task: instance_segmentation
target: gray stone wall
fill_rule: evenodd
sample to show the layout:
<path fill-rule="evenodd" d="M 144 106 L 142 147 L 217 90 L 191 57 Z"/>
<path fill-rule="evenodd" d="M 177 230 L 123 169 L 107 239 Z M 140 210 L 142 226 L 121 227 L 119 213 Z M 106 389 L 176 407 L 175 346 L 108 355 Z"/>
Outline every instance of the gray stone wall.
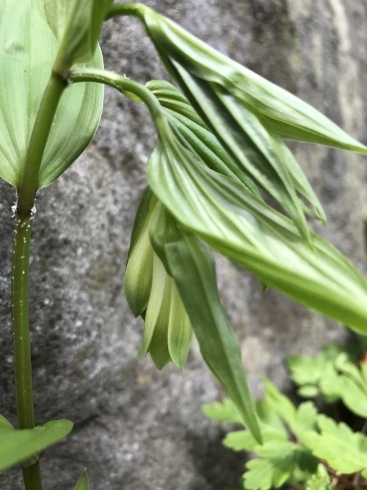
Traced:
<path fill-rule="evenodd" d="M 31 318 L 36 418 L 39 424 L 53 418 L 68 418 L 75 422 L 74 432 L 68 439 L 45 452 L 41 460 L 45 489 L 72 490 L 84 466 L 88 467 L 92 490 L 218 490 L 234 484 L 243 469 L 243 457 L 226 452 L 219 444 L 224 431 L 203 417 L 199 406 L 221 396 L 220 389 L 207 370 L 194 343 L 185 373 L 170 365 L 158 374 L 148 357 L 140 363 L 136 361 L 142 322 L 133 318 L 123 297 L 122 286 L 129 236 L 138 198 L 146 183 L 145 172 L 147 161 L 156 139 L 146 109 L 106 88 L 105 107 L 100 127 L 93 143 L 81 158 L 55 183 L 40 193 L 34 226 L 31 269 Z M 367 27 L 367 3 L 363 0 L 201 0 L 192 1 L 152 0 L 146 3 L 169 16 L 218 49 L 314 105 L 358 139 L 367 144 Z M 286 386 L 283 359 L 292 353 L 311 353 L 330 340 L 346 338 L 345 330 L 335 324 L 298 306 L 271 290 L 263 294 L 257 280 L 218 257 L 218 277 L 224 303 L 241 342 L 244 360 L 254 395 L 261 395 L 261 375 L 264 371 L 280 386 Z M 367 210 L 366 162 L 362 157 L 317 146 L 294 144 L 295 153 L 321 199 L 329 220 L 327 228 L 317 230 L 345 253 L 360 269 L 366 270 L 362 219 Z M 103 32 L 102 43 L 106 67 L 142 82 L 167 76 L 137 20 L 121 19 L 108 22 Z M 11 206 L 15 198 L 13 190 L 2 182 L 0 200 L 2 230 L 0 236 L 0 304 L 1 324 L 0 351 L 0 412 L 15 421 L 10 310 L 10 267 L 12 232 Z M 21 489 L 18 467 L 0 475 L 0 490 Z"/>

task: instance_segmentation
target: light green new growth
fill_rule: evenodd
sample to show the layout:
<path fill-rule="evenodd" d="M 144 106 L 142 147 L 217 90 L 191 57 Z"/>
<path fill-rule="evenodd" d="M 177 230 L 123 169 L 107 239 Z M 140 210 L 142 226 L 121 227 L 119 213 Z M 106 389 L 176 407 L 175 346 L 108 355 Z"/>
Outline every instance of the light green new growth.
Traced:
<path fill-rule="evenodd" d="M 16 405 L 19 431 L 14 429 L 5 418 L 0 417 L 0 471 L 21 462 L 26 490 L 42 490 L 39 452 L 68 434 L 72 422 L 58 420 L 35 428 L 28 304 L 30 239 L 37 191 L 56 180 L 84 150 L 95 134 L 102 110 L 103 85 L 112 86 L 126 96 L 147 106 L 158 137 L 147 171 L 148 186 L 141 201 L 133 229 L 124 284 L 126 298 L 134 314 L 145 321 L 139 356 L 150 355 L 159 370 L 171 361 L 183 370 L 194 332 L 204 360 L 232 400 L 203 409 L 213 418 L 245 424 L 246 431 L 229 435 L 224 443 L 235 450 L 254 450 L 259 458 L 249 462 L 244 484 L 250 490 L 265 490 L 295 481 L 303 481 L 307 490 L 330 490 L 324 466 L 316 466 L 320 457 L 337 471 L 366 472 L 365 449 L 367 438 L 318 415 L 312 402 L 303 403 L 298 409 L 267 380 L 265 400 L 253 403 L 241 358 L 241 349 L 219 298 L 213 257 L 204 243 L 257 276 L 265 290 L 269 285 L 302 304 L 363 333 L 367 333 L 367 282 L 343 255 L 307 227 L 306 215 L 327 222 L 322 206 L 284 140 L 289 139 L 321 144 L 367 154 L 367 149 L 311 106 L 214 50 L 165 17 L 141 4 L 113 4 L 113 0 L 8 0 L 0 5 L 0 70 L 3 75 L 0 94 L 0 176 L 16 188 L 12 283 Z M 152 81 L 145 85 L 104 69 L 98 41 L 103 22 L 121 14 L 140 18 L 162 61 L 184 94 L 166 81 Z M 302 396 L 322 396 L 328 401 L 340 399 L 357 414 L 367 417 L 367 367 L 356 368 L 347 358 L 324 352 L 312 363 L 304 357 L 288 361 Z M 266 204 L 258 187 L 275 199 L 288 218 Z M 84 470 L 74 490 L 88 490 L 88 478 Z M 340 459 L 350 445 L 351 457 Z"/>
<path fill-rule="evenodd" d="M 364 485 L 367 478 L 367 436 L 360 432 L 355 432 L 345 423 L 338 423 L 329 417 L 319 413 L 312 402 L 301 403 L 298 408 L 270 382 L 265 379 L 265 397 L 256 402 L 256 408 L 264 445 L 259 445 L 248 430 L 240 430 L 228 433 L 223 442 L 225 446 L 235 451 L 248 451 L 256 454 L 256 458 L 247 462 L 243 480 L 244 488 L 248 490 L 266 490 L 279 487 L 284 484 L 293 488 L 302 485 L 303 490 L 327 490 L 348 480 L 351 488 L 358 488 L 358 484 Z M 337 380 L 333 389 L 339 392 L 343 401 L 354 414 L 365 416 L 360 408 L 365 402 L 366 395 L 350 391 L 348 396 L 343 384 L 346 372 L 358 386 L 366 372 L 365 362 L 358 368 L 355 363 L 348 361 L 343 347 L 332 344 L 323 349 L 315 360 L 334 359 Z M 202 407 L 204 414 L 217 421 L 224 422 L 240 423 L 237 418 L 234 405 L 228 398 L 221 403 L 216 402 Z M 308 382 L 312 379 L 319 381 L 318 367 L 309 373 L 307 369 L 313 359 L 305 356 L 293 356 L 288 361 L 292 375 L 299 383 Z"/>

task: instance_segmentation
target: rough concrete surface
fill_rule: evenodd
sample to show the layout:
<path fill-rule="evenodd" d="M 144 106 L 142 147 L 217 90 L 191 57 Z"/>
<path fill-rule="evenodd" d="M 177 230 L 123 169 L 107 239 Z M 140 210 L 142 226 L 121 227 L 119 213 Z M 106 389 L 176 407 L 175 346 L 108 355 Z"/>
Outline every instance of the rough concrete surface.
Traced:
<path fill-rule="evenodd" d="M 81 158 L 55 183 L 40 193 L 34 226 L 31 269 L 31 318 L 36 418 L 39 424 L 54 418 L 68 418 L 76 423 L 72 435 L 43 454 L 42 463 L 45 489 L 72 490 L 83 467 L 88 467 L 92 490 L 218 490 L 235 484 L 243 469 L 243 456 L 228 452 L 219 444 L 225 431 L 203 417 L 199 405 L 221 397 L 220 390 L 201 360 L 195 343 L 184 374 L 171 365 L 158 374 L 148 357 L 140 363 L 136 361 L 142 322 L 133 318 L 121 292 L 130 230 L 139 195 L 146 184 L 145 168 L 155 140 L 154 131 L 146 109 L 107 88 L 103 117 L 94 141 Z M 147 4 L 172 18 L 213 46 L 317 107 L 359 140 L 367 144 L 367 94 L 365 88 L 367 76 L 367 4 L 364 0 L 207 0 L 150 0 Z M 263 294 L 256 279 L 218 257 L 218 277 L 224 303 L 240 339 L 253 393 L 261 395 L 261 373 L 266 372 L 279 386 L 286 386 L 283 359 L 291 353 L 312 353 L 329 340 L 346 338 L 344 330 L 332 322 L 305 310 L 271 290 Z M 295 153 L 324 205 L 329 221 L 327 228 L 317 230 L 345 253 L 361 270 L 366 269 L 362 217 L 367 210 L 366 161 L 353 154 L 309 145 L 293 144 Z M 108 22 L 103 32 L 102 43 L 106 67 L 144 83 L 151 79 L 167 77 L 138 21 L 125 18 Z M 13 190 L 2 182 L 0 200 L 2 227 L 0 238 L 0 307 L 2 331 L 0 339 L 0 412 L 15 420 L 10 310 L 10 265 L 12 234 L 11 206 L 15 198 Z M 0 490 L 22 489 L 19 468 L 0 474 Z"/>

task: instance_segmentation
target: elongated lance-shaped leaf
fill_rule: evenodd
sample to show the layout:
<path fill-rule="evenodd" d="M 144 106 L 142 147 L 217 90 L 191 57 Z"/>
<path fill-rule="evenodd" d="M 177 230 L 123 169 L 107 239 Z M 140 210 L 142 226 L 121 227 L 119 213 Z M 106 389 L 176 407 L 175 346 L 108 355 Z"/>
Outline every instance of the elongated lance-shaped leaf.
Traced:
<path fill-rule="evenodd" d="M 303 212 L 303 204 L 298 197 L 288 170 L 290 165 L 284 164 L 277 154 L 277 145 L 279 138 L 273 131 L 269 134 L 257 116 L 236 103 L 235 99 L 228 93 L 223 93 L 219 87 L 194 78 L 177 64 L 176 68 L 184 80 L 197 95 L 202 103 L 201 112 L 210 123 L 210 127 L 216 133 L 228 150 L 236 159 L 250 174 L 261 187 L 269 193 L 283 208 L 294 221 L 303 236 L 308 240 L 308 228 Z"/>
<path fill-rule="evenodd" d="M 180 143 L 180 136 L 164 116 L 160 115 L 155 120 L 159 135 L 158 144 L 151 157 L 148 168 L 148 179 L 154 193 L 175 218 L 188 229 L 201 237 L 210 245 L 224 255 L 255 274 L 264 283 L 269 284 L 300 303 L 318 311 L 363 333 L 367 333 L 367 282 L 344 256 L 316 234 L 311 234 L 313 250 L 303 241 L 298 231 L 291 222 L 258 199 L 243 186 L 205 167 L 195 156 Z"/>
<path fill-rule="evenodd" d="M 56 64 L 56 70 L 68 71 L 73 64 L 78 63 L 88 63 L 94 55 L 103 21 L 114 0 L 43 0 L 45 15 L 54 35 L 61 47 Z"/>
<path fill-rule="evenodd" d="M 150 89 L 157 98 L 164 109 L 171 122 L 178 130 L 182 135 L 189 148 L 210 168 L 236 181 L 244 183 L 256 196 L 260 197 L 262 196 L 249 176 L 244 170 L 242 166 L 238 165 L 230 155 L 223 147 L 219 141 L 207 127 L 203 120 L 198 115 L 186 98 L 178 92 L 176 88 L 168 82 L 161 80 L 155 80 L 147 83 L 146 87 Z"/>
<path fill-rule="evenodd" d="M 324 212 L 319 202 L 290 151 L 286 151 L 285 144 L 269 125 L 266 129 L 255 114 L 241 106 L 237 105 L 234 98 L 229 94 L 224 94 L 220 87 L 197 79 L 177 65 L 177 70 L 191 91 L 195 93 L 201 104 L 200 112 L 208 123 L 213 132 L 217 134 L 226 149 L 223 153 L 229 153 L 228 157 L 223 160 L 229 168 L 236 170 L 241 168 L 255 180 L 258 184 L 278 201 L 283 208 L 293 219 L 305 238 L 308 239 L 308 230 L 304 215 L 305 204 L 300 200 L 297 192 L 299 188 L 302 194 L 315 205 L 319 215 L 325 220 Z M 176 110 L 175 117 L 172 121 L 190 144 L 197 148 L 196 140 L 193 143 L 190 133 L 185 127 L 185 121 L 177 114 L 182 108 L 182 102 L 176 103 L 177 108 L 172 101 L 169 105 L 171 112 L 173 106 Z M 202 142 L 203 150 L 198 153 L 200 157 L 208 166 L 208 160 L 213 161 L 212 155 L 208 154 L 207 143 L 203 130 L 199 128 L 198 135 Z M 220 169 L 210 166 L 215 170 L 225 175 Z M 161 105 L 168 104 L 164 98 Z M 232 164 L 232 168 L 227 164 L 228 159 Z M 181 121 L 177 125 L 177 115 Z M 292 179 L 293 167 L 295 175 Z"/>
<path fill-rule="evenodd" d="M 60 47 L 59 41 L 52 30 L 45 12 L 46 4 L 45 0 L 8 0 L 0 4 L 0 72 L 7 75 L 2 77 L 0 96 L 0 176 L 16 187 L 20 184 L 23 172 L 28 145 L 43 94 L 47 85 L 56 56 Z M 56 179 L 81 153 L 90 142 L 99 123 L 103 99 L 103 87 L 96 84 L 87 84 L 81 83 L 66 88 L 59 104 L 43 157 L 39 177 L 38 188 L 44 187 Z M 102 57 L 98 48 L 87 66 L 102 67 Z M 54 13 L 56 22 L 58 18 L 56 9 Z"/>
<path fill-rule="evenodd" d="M 240 347 L 227 317 L 222 307 L 217 289 L 215 268 L 213 259 L 205 247 L 192 235 L 184 232 L 177 227 L 174 220 L 163 210 L 151 224 L 151 237 L 153 246 L 167 268 L 167 272 L 172 275 L 200 346 L 201 352 L 206 363 L 221 383 L 236 406 L 243 421 L 258 442 L 262 441 L 257 421 L 255 409 L 247 384 L 246 375 L 242 363 Z"/>
<path fill-rule="evenodd" d="M 16 430 L 12 427 L 0 425 L 0 472 L 15 464 L 19 463 L 31 457 L 40 451 L 54 444 L 64 438 L 72 430 L 73 424 L 67 420 L 59 420 L 49 422 L 43 425 L 32 429 L 20 430 Z"/>
<path fill-rule="evenodd" d="M 179 84 L 192 104 L 194 98 L 197 105 L 201 106 L 201 102 L 180 77 L 172 63 L 179 65 L 191 74 L 201 80 L 217 84 L 234 96 L 240 104 L 250 108 L 253 112 L 261 114 L 274 128 L 282 137 L 308 142 L 319 143 L 344 149 L 357 151 L 366 154 L 367 148 L 351 137 L 318 111 L 298 98 L 249 70 L 225 56 L 198 39 L 172 21 L 140 3 L 135 9 L 134 14 L 141 19 L 163 62 L 172 76 Z"/>

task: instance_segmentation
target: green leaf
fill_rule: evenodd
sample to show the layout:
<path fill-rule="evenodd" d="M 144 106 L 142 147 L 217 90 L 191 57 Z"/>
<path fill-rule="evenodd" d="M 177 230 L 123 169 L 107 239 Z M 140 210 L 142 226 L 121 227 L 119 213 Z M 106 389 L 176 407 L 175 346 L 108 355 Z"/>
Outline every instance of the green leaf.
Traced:
<path fill-rule="evenodd" d="M 340 376 L 339 390 L 339 394 L 342 399 L 343 403 L 354 413 L 360 416 L 360 417 L 367 418 L 367 398 L 366 385 L 362 388 L 355 380 L 348 377 L 344 375 L 345 376 Z"/>
<path fill-rule="evenodd" d="M 257 441 L 253 437 L 249 431 L 245 430 L 235 431 L 228 434 L 223 441 L 223 445 L 235 451 L 253 451 L 258 445 Z"/>
<path fill-rule="evenodd" d="M 49 422 L 33 429 L 21 430 L 16 430 L 12 427 L 0 425 L 0 437 L 1 441 L 0 448 L 0 472 L 15 464 L 24 461 L 40 451 L 50 446 L 64 438 L 72 429 L 73 425 L 72 422 L 65 420 L 58 420 Z"/>
<path fill-rule="evenodd" d="M 236 100 L 228 93 L 224 93 L 219 87 L 203 82 L 192 77 L 180 67 L 176 66 L 179 73 L 196 97 L 202 102 L 201 113 L 204 118 L 229 152 L 244 169 L 250 174 L 253 179 L 277 201 L 294 221 L 303 236 L 308 240 L 308 229 L 303 212 L 304 206 L 302 202 L 298 197 L 289 170 L 292 165 L 283 161 L 284 157 L 290 158 L 291 152 L 282 151 L 284 144 L 276 133 L 269 127 L 265 128 L 261 121 L 256 115 L 242 106 L 236 104 Z"/>
<path fill-rule="evenodd" d="M 313 398 L 317 396 L 319 392 L 318 387 L 313 385 L 303 385 L 302 387 L 297 390 L 297 394 L 302 397 L 307 398 Z"/>
<path fill-rule="evenodd" d="M 323 373 L 321 378 L 319 382 L 319 388 L 323 398 L 326 403 L 333 403 L 337 402 L 340 398 L 340 394 L 341 382 L 340 377 L 337 372 L 334 363 L 330 361 L 327 361 L 324 367 Z"/>
<path fill-rule="evenodd" d="M 288 441 L 272 441 L 256 448 L 256 451 L 264 457 L 249 461 L 246 465 L 247 470 L 244 475 L 244 487 L 249 490 L 267 490 L 271 488 L 278 488 L 289 481 L 294 480 L 297 476 L 299 480 L 307 478 L 315 472 L 317 467 L 317 461 L 308 450 L 293 443 Z"/>
<path fill-rule="evenodd" d="M 315 405 L 311 402 L 305 402 L 301 403 L 297 409 L 296 418 L 296 429 L 295 434 L 298 438 L 302 438 L 302 433 L 316 429 L 317 411 Z"/>
<path fill-rule="evenodd" d="M 354 413 L 362 417 L 367 417 L 367 370 L 363 363 L 362 364 L 360 370 L 356 365 L 349 361 L 346 353 L 341 353 L 337 358 L 335 362 L 335 367 L 343 374 L 338 377 L 338 394 L 342 399 L 344 404 Z"/>
<path fill-rule="evenodd" d="M 293 434 L 300 440 L 302 440 L 304 434 L 316 428 L 317 410 L 312 402 L 304 402 L 296 409 L 292 402 L 283 394 L 278 390 L 276 386 L 264 377 L 265 395 L 264 404 L 268 406 L 277 416 L 283 420 Z"/>
<path fill-rule="evenodd" d="M 297 413 L 296 409 L 290 400 L 286 396 L 282 394 L 274 384 L 264 377 L 265 397 L 266 402 L 271 408 L 288 426 L 293 433 L 297 433 Z"/>
<path fill-rule="evenodd" d="M 235 262 L 252 272 L 262 281 L 269 284 L 295 300 L 328 316 L 344 323 L 358 331 L 367 332 L 367 283 L 350 262 L 316 234 L 311 234 L 313 250 L 304 242 L 291 222 L 258 199 L 245 187 L 209 169 L 180 143 L 180 137 L 171 126 L 164 115 L 160 114 L 155 120 L 159 136 L 158 144 L 151 157 L 148 168 L 148 180 L 155 195 L 182 225 L 205 240 L 208 244 Z"/>
<path fill-rule="evenodd" d="M 327 462 L 334 470 L 344 474 L 348 474 L 367 469 L 367 437 L 360 433 L 353 433 L 351 429 L 343 423 L 337 424 L 331 419 L 323 415 L 318 415 L 318 425 L 322 433 L 311 432 L 303 438 L 303 442 L 312 452 L 317 457 Z"/>
<path fill-rule="evenodd" d="M 260 424 L 261 430 L 264 440 L 270 441 L 275 439 L 278 440 L 288 440 L 288 433 L 284 425 L 276 411 L 271 404 L 269 404 L 267 399 L 260 399 L 256 401 L 256 410 Z"/>
<path fill-rule="evenodd" d="M 349 360 L 347 355 L 344 351 L 335 359 L 335 366 L 337 370 L 350 377 L 355 380 L 356 383 L 360 383 L 362 387 L 364 383 L 361 377 L 361 374 L 359 370 L 356 365 Z"/>
<path fill-rule="evenodd" d="M 4 416 L 0 415 L 0 430 L 4 428 L 7 429 L 11 429 L 15 430 L 15 428 L 13 426 Z"/>
<path fill-rule="evenodd" d="M 263 443 L 284 441 L 282 442 L 287 442 L 288 438 L 288 433 L 284 425 L 277 414 L 266 400 L 256 400 L 256 410 L 260 427 Z M 263 446 L 259 445 L 249 431 L 237 431 L 228 434 L 223 442 L 224 445 L 236 451 L 252 451 L 258 454 L 261 450 Z M 230 410 L 234 408 L 234 404 L 227 399 L 225 405 L 220 404 L 209 407 L 208 414 L 217 420 L 228 421 L 235 421 L 235 419 L 230 420 Z"/>
<path fill-rule="evenodd" d="M 233 402 L 229 399 L 225 398 L 222 403 L 218 402 L 215 402 L 211 404 L 206 404 L 201 406 L 201 409 L 205 416 L 214 420 L 221 422 L 236 423 L 241 424 L 243 423 L 242 419 L 239 415 L 238 411 Z"/>
<path fill-rule="evenodd" d="M 170 121 L 183 137 L 187 147 L 201 159 L 208 167 L 217 172 L 243 184 L 258 197 L 261 198 L 261 195 L 253 182 L 244 170 L 242 166 L 238 165 L 224 148 L 219 141 L 207 127 L 184 96 L 179 93 L 171 84 L 165 81 L 159 81 L 155 80 L 150 82 L 146 85 L 158 99 Z"/>
<path fill-rule="evenodd" d="M 247 465 L 248 470 L 244 476 L 245 488 L 253 490 L 262 489 L 266 490 L 273 487 L 277 488 L 289 480 L 296 481 L 301 481 L 308 478 L 317 470 L 317 460 L 307 448 L 300 445 L 304 435 L 314 431 L 316 427 L 317 413 L 315 406 L 310 402 L 302 403 L 297 410 L 285 396 L 280 393 L 272 383 L 265 381 L 265 398 L 256 402 L 256 409 L 264 445 L 259 445 L 249 431 L 237 431 L 227 434 L 223 442 L 225 446 L 235 451 L 251 451 L 258 455 L 260 459 L 250 461 Z M 230 419 L 231 411 L 231 402 L 229 401 L 225 404 L 215 404 L 207 406 L 206 411 L 212 418 L 226 421 Z M 289 435 L 280 417 L 287 423 L 296 437 L 297 443 L 288 441 Z"/>
<path fill-rule="evenodd" d="M 114 0 L 67 0 L 37 0 L 44 4 L 44 9 L 47 21 L 54 35 L 61 47 L 60 53 L 56 62 L 57 68 L 66 71 L 70 69 L 73 64 L 89 62 L 95 53 L 100 32 L 104 19 Z"/>
<path fill-rule="evenodd" d="M 20 184 L 30 137 L 42 97 L 50 76 L 53 64 L 59 48 L 59 43 L 47 20 L 45 13 L 45 4 L 43 0 L 29 1 L 9 0 L 1 4 L 0 11 L 0 72 L 7 74 L 2 80 L 0 95 L 0 176 L 16 187 Z M 87 84 L 81 83 L 69 87 L 64 91 L 57 111 L 43 158 L 39 178 L 39 188 L 46 186 L 56 179 L 82 152 L 91 140 L 99 123 L 103 99 L 103 87 L 96 84 Z M 102 58 L 98 48 L 88 66 L 102 67 Z"/>
<path fill-rule="evenodd" d="M 247 470 L 244 475 L 244 487 L 249 490 L 267 490 L 271 488 L 279 488 L 291 478 L 297 467 L 298 453 L 298 449 L 294 444 L 287 441 L 270 443 L 263 446 L 262 454 L 266 455 L 265 458 L 253 459 L 246 464 Z"/>
<path fill-rule="evenodd" d="M 162 213 L 151 229 L 151 239 L 156 252 L 168 266 L 167 271 L 173 277 L 197 339 L 205 362 L 222 384 L 238 410 L 243 422 L 257 440 L 262 441 L 257 421 L 253 402 L 248 389 L 246 376 L 242 363 L 240 347 L 225 313 L 221 305 L 216 283 L 215 269 L 213 259 L 206 249 L 196 238 L 177 227 L 167 213 Z"/>
<path fill-rule="evenodd" d="M 294 382 L 301 387 L 298 391 L 298 394 L 307 398 L 316 396 L 320 393 L 326 403 L 334 403 L 339 399 L 340 383 L 340 379 L 335 366 L 335 361 L 344 348 L 336 344 L 332 343 L 323 348 L 321 352 L 314 358 L 307 356 L 291 356 L 287 361 L 287 366 L 291 373 L 291 377 Z"/>
<path fill-rule="evenodd" d="M 330 482 L 330 478 L 328 474 L 324 465 L 319 464 L 317 468 L 317 472 L 306 482 L 305 486 L 305 490 L 333 490 Z"/>
<path fill-rule="evenodd" d="M 367 149 L 348 135 L 318 111 L 296 97 L 228 58 L 201 41 L 170 20 L 160 15 L 144 5 L 138 5 L 136 10 L 166 67 L 174 79 L 178 82 L 191 103 L 200 107 L 204 104 L 188 87 L 177 72 L 177 65 L 183 68 L 191 75 L 208 83 L 219 85 L 237 99 L 240 104 L 259 114 L 270 123 L 281 137 L 316 143 L 367 153 Z"/>
<path fill-rule="evenodd" d="M 308 356 L 304 355 L 298 355 L 289 357 L 286 362 L 291 374 L 291 378 L 296 384 L 301 385 L 313 385 L 317 384 L 321 376 L 322 372 L 323 365 L 323 361 L 321 357 L 312 358 Z"/>
<path fill-rule="evenodd" d="M 84 469 L 74 489 L 75 490 L 89 490 L 89 483 L 88 478 L 87 471 L 88 470 Z"/>

